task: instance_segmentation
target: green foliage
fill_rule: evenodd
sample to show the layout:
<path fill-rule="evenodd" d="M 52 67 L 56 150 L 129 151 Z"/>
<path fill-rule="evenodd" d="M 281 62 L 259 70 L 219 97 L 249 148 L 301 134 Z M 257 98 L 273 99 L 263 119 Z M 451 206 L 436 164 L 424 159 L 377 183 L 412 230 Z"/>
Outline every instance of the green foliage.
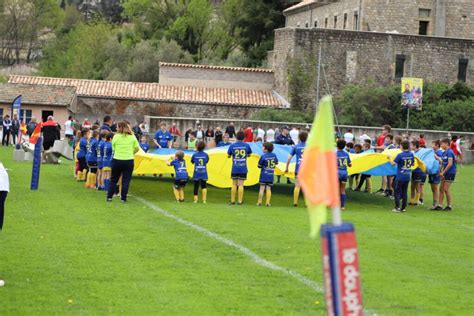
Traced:
<path fill-rule="evenodd" d="M 367 126 L 379 126 L 385 124 L 400 128 L 406 127 L 407 111 L 400 105 L 401 101 L 400 87 L 398 84 L 386 87 L 381 87 L 370 83 L 366 85 L 349 85 L 344 88 L 340 96 L 334 98 L 334 105 L 340 124 Z M 465 84 L 459 82 L 450 87 L 445 84 L 429 83 L 424 86 L 423 107 L 422 112 L 410 111 L 410 128 L 419 129 L 428 129 L 470 131 L 474 130 L 474 90 Z"/>
<path fill-rule="evenodd" d="M 298 111 L 292 110 L 281 110 L 270 108 L 265 108 L 267 109 L 262 109 L 253 113 L 252 120 L 270 121 L 281 122 L 309 123 L 313 121 L 313 114 L 309 112 Z"/>
<path fill-rule="evenodd" d="M 0 74 L 0 83 L 4 83 L 8 82 L 8 80 L 7 76 L 3 75 Z"/>
<path fill-rule="evenodd" d="M 317 62 L 315 58 L 308 54 L 302 58 L 296 58 L 289 61 L 288 72 L 288 88 L 290 101 L 292 109 L 299 111 L 310 109 L 314 109 L 312 98 L 316 89 L 314 83 L 316 80 L 316 75 L 314 71 L 308 71 L 308 69 L 316 69 Z"/>
<path fill-rule="evenodd" d="M 44 57 L 40 64 L 40 71 L 42 75 L 47 76 L 98 79 L 103 79 L 102 72 L 106 59 L 106 46 L 110 37 L 114 32 L 113 28 L 108 24 L 100 23 L 84 24 L 82 23 L 78 25 L 68 33 L 56 39 L 44 49 Z"/>

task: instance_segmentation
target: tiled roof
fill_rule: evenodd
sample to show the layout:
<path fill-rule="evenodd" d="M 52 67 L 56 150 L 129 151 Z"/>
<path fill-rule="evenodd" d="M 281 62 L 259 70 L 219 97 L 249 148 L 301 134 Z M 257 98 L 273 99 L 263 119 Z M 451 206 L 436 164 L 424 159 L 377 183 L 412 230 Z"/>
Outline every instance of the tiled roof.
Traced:
<path fill-rule="evenodd" d="M 171 86 L 161 85 L 157 83 L 148 83 L 96 80 L 74 79 L 43 77 L 13 75 L 9 77 L 9 83 L 17 83 L 37 85 L 48 85 L 71 86 L 76 88 L 77 96 L 101 98 L 142 100 L 147 101 L 160 101 L 182 103 L 229 105 L 264 107 L 281 107 L 282 104 L 277 97 L 273 95 L 272 91 L 262 90 L 229 89 L 221 88 L 211 88 L 180 86 Z"/>
<path fill-rule="evenodd" d="M 67 106 L 71 104 L 75 95 L 75 88 L 71 87 L 51 85 L 46 86 L 40 85 L 17 84 L 13 83 L 7 83 L 3 84 L 0 84 L 0 103 L 11 103 L 18 95 L 22 95 L 22 104 L 39 105 L 44 105 Z"/>
<path fill-rule="evenodd" d="M 218 66 L 213 65 L 191 64 L 169 63 L 164 62 L 160 62 L 160 67 L 171 67 L 192 68 L 204 69 L 215 70 L 228 70 L 232 71 L 251 72 L 269 73 L 273 73 L 273 69 L 259 68 L 250 68 L 240 67 Z"/>

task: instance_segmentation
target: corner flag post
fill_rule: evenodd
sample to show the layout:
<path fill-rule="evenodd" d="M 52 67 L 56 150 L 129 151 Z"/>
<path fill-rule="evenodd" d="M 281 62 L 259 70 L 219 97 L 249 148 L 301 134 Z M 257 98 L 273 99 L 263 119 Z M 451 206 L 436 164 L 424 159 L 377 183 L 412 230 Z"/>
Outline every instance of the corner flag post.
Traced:
<path fill-rule="evenodd" d="M 325 96 L 320 102 L 309 137 L 298 176 L 307 202 L 311 226 L 311 236 L 315 237 L 321 228 L 321 241 L 327 315 L 343 316 L 348 315 L 363 315 L 360 274 L 359 270 L 357 245 L 354 228 L 351 223 L 343 223 L 341 218 L 338 174 L 335 147 L 333 134 L 334 128 L 332 105 L 332 100 L 330 96 Z M 332 224 L 322 224 L 326 222 L 328 208 L 332 208 Z"/>

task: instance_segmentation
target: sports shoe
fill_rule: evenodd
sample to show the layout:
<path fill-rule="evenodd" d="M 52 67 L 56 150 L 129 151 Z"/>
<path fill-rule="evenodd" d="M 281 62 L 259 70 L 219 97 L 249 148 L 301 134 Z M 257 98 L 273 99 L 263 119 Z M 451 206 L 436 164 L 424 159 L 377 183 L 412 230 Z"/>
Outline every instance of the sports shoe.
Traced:
<path fill-rule="evenodd" d="M 400 212 L 406 212 L 406 209 L 401 209 Z"/>
<path fill-rule="evenodd" d="M 392 212 L 400 213 L 402 211 L 398 208 L 394 208 L 393 210 L 392 208 Z"/>
<path fill-rule="evenodd" d="M 206 201 L 202 201 L 203 205 L 204 204 L 208 203 Z"/>
<path fill-rule="evenodd" d="M 122 203 L 126 203 L 127 201 L 122 199 L 121 202 Z"/>
<path fill-rule="evenodd" d="M 272 205 L 270 203 L 266 203 L 265 206 L 270 207 Z"/>
<path fill-rule="evenodd" d="M 181 202 L 179 203 L 182 203 L 186 201 L 183 199 L 179 201 Z"/>
<path fill-rule="evenodd" d="M 424 205 L 423 200 L 422 202 L 421 200 L 417 202 L 417 205 L 422 205 L 420 206 Z"/>
<path fill-rule="evenodd" d="M 447 211 L 452 211 L 452 207 L 448 205 L 449 206 L 447 206 L 442 210 Z"/>
<path fill-rule="evenodd" d="M 431 211 L 435 211 L 439 209 L 436 209 L 439 207 L 434 205 L 428 209 Z"/>
<path fill-rule="evenodd" d="M 235 202 L 228 202 L 229 205 L 235 205 Z"/>
<path fill-rule="evenodd" d="M 293 204 L 294 207 L 298 207 L 298 204 Z"/>
<path fill-rule="evenodd" d="M 237 205 L 242 205 L 244 203 L 242 202 L 238 202 Z"/>
<path fill-rule="evenodd" d="M 436 207 L 437 212 L 438 211 L 443 210 L 443 208 L 439 205 L 437 206 Z"/>
<path fill-rule="evenodd" d="M 107 198 L 107 202 L 112 202 L 112 198 Z"/>
<path fill-rule="evenodd" d="M 262 206 L 262 203 L 256 203 L 256 206 Z"/>
<path fill-rule="evenodd" d="M 377 190 L 379 191 L 374 192 L 374 194 L 383 195 L 385 194 L 385 191 L 382 189 Z"/>

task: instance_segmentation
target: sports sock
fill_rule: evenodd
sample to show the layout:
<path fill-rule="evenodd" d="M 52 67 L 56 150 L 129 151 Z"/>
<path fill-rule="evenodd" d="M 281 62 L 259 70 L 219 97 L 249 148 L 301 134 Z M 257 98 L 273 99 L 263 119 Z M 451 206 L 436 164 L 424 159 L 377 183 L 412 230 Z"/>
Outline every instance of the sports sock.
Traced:
<path fill-rule="evenodd" d="M 104 179 L 104 190 L 107 191 L 108 191 L 110 180 L 108 179 Z"/>
<path fill-rule="evenodd" d="M 173 187 L 173 192 L 176 200 L 179 201 L 180 199 L 180 197 L 178 189 L 177 189 Z"/>
<path fill-rule="evenodd" d="M 239 186 L 238 189 L 238 203 L 242 203 L 243 202 L 244 190 L 244 186 L 242 185 L 243 186 Z"/>
<path fill-rule="evenodd" d="M 86 181 L 87 177 L 88 171 L 87 169 L 83 169 L 82 174 L 82 179 L 80 180 L 85 181 Z"/>
<path fill-rule="evenodd" d="M 366 181 L 366 189 L 370 194 L 372 191 L 372 180 L 371 178 L 367 178 Z"/>
<path fill-rule="evenodd" d="M 87 173 L 86 177 L 86 181 L 84 185 L 85 188 L 89 188 L 91 181 L 91 173 Z"/>
<path fill-rule="evenodd" d="M 203 189 L 202 190 L 202 198 L 203 202 L 206 202 L 207 200 L 207 188 Z"/>
<path fill-rule="evenodd" d="M 297 205 L 298 203 L 300 192 L 300 187 L 295 187 L 294 190 L 293 199 L 294 197 L 294 204 Z"/>
<path fill-rule="evenodd" d="M 420 192 L 416 192 L 415 195 L 414 203 L 418 203 L 419 201 L 420 196 Z"/>
<path fill-rule="evenodd" d="M 77 182 L 82 181 L 82 171 L 77 171 L 77 173 L 76 180 L 79 181 Z"/>
<path fill-rule="evenodd" d="M 263 197 L 263 193 L 260 193 L 259 191 L 258 197 L 257 204 L 262 204 Z"/>
<path fill-rule="evenodd" d="M 235 203 L 235 199 L 237 191 L 237 185 L 232 185 L 231 192 L 231 203 Z"/>
<path fill-rule="evenodd" d="M 97 174 L 93 173 L 91 175 L 91 180 L 89 188 L 96 188 L 97 176 Z"/>
<path fill-rule="evenodd" d="M 180 189 L 179 190 L 179 196 L 181 201 L 185 200 L 184 199 L 184 189 L 182 188 Z"/>
<path fill-rule="evenodd" d="M 194 195 L 194 201 L 197 202 L 198 200 L 198 195 Z"/>
<path fill-rule="evenodd" d="M 272 194 L 271 190 L 267 188 L 266 191 L 266 204 L 270 204 Z"/>
<path fill-rule="evenodd" d="M 345 206 L 346 196 L 345 194 L 341 194 L 340 196 L 341 202 L 341 208 L 344 208 Z"/>

